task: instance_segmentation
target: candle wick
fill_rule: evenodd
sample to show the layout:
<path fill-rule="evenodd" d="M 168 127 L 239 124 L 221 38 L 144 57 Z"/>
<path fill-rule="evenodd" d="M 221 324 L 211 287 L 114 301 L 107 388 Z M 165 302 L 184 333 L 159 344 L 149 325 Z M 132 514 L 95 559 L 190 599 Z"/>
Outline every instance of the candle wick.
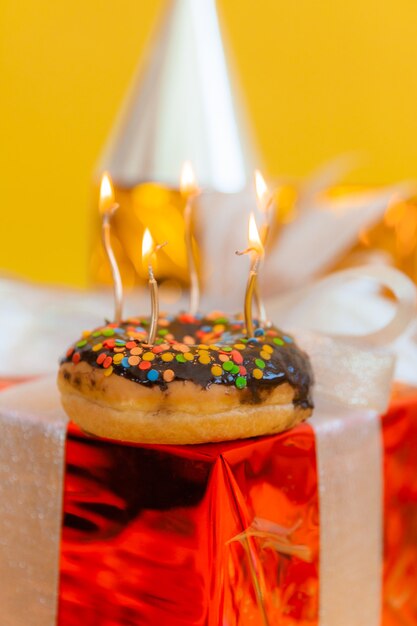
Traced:
<path fill-rule="evenodd" d="M 248 248 L 242 251 L 235 251 L 235 254 L 239 256 L 245 255 L 252 252 L 259 254 L 259 250 L 258 250 L 254 247 L 248 247 Z"/>

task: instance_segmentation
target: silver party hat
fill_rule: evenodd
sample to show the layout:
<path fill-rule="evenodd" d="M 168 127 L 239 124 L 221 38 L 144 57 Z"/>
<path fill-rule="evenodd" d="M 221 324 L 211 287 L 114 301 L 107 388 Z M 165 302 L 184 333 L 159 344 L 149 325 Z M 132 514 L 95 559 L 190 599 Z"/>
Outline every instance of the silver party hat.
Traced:
<path fill-rule="evenodd" d="M 240 191 L 250 183 L 254 166 L 259 166 L 259 161 L 242 114 L 239 97 L 228 67 L 217 13 L 215 0 L 172 0 L 144 67 L 137 72 L 119 118 L 112 132 L 99 165 L 100 170 L 108 169 L 118 184 L 129 187 L 140 182 L 156 181 L 177 187 L 182 163 L 187 159 L 192 162 L 200 186 L 227 193 Z"/>

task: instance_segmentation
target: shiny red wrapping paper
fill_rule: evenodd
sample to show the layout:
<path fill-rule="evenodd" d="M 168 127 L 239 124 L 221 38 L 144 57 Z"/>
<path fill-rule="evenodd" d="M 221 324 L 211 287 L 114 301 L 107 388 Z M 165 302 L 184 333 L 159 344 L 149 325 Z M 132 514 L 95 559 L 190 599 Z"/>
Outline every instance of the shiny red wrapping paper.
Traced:
<path fill-rule="evenodd" d="M 72 424 L 68 431 L 59 602 L 59 626 L 273 626 L 314 625 L 318 623 L 319 585 L 319 507 L 314 432 L 308 423 L 280 435 L 239 442 L 193 446 L 139 446 L 84 437 Z M 384 455 L 384 535 L 383 626 L 417 625 L 417 392 L 403 391 L 393 401 L 389 412 L 382 418 Z"/>

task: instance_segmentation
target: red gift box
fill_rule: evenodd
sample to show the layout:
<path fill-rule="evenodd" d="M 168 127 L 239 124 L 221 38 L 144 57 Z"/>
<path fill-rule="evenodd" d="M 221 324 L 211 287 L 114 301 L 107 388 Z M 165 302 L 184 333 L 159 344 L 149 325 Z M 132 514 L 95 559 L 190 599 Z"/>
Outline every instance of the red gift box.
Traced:
<path fill-rule="evenodd" d="M 60 576 L 58 626 L 159 626 L 224 625 L 313 626 L 319 622 L 319 502 L 314 429 L 307 423 L 279 435 L 243 441 L 194 446 L 140 446 L 86 437 L 71 425 L 68 431 Z M 403 389 L 395 397 L 387 414 L 382 419 L 384 459 L 384 529 L 383 626 L 417 624 L 417 415 L 417 392 Z"/>

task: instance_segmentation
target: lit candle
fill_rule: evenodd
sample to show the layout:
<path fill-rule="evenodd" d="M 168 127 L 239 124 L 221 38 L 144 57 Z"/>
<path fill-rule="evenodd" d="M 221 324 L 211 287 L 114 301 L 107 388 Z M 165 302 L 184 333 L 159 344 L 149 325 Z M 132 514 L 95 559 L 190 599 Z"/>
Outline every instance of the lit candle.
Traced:
<path fill-rule="evenodd" d="M 151 301 L 151 320 L 148 339 L 148 344 L 153 345 L 155 341 L 159 316 L 159 308 L 158 285 L 154 275 L 152 264 L 152 258 L 153 254 L 163 247 L 168 242 L 155 246 L 154 241 L 148 228 L 146 228 L 144 232 L 142 243 L 142 253 L 143 263 L 147 265 L 149 278 L 149 286 Z"/>
<path fill-rule="evenodd" d="M 184 214 L 185 230 L 185 241 L 190 278 L 190 295 L 189 310 L 192 315 L 196 314 L 199 308 L 200 292 L 199 279 L 196 265 L 196 261 L 193 247 L 192 226 L 192 209 L 195 198 L 199 195 L 200 191 L 196 183 L 195 177 L 191 163 L 187 160 L 183 165 L 181 173 L 180 184 L 180 190 L 181 194 L 186 201 Z"/>
<path fill-rule="evenodd" d="M 115 322 L 119 324 L 122 318 L 123 292 L 122 282 L 119 268 L 112 248 L 111 241 L 110 223 L 112 216 L 119 206 L 115 201 L 112 182 L 109 174 L 104 172 L 101 179 L 99 205 L 99 209 L 102 216 L 102 239 L 104 248 L 111 268 L 113 283 L 115 312 L 114 317 Z"/>
<path fill-rule="evenodd" d="M 252 314 L 252 303 L 256 291 L 257 285 L 258 272 L 260 261 L 264 253 L 264 249 L 260 238 L 254 215 L 252 212 L 249 219 L 249 247 L 242 252 L 235 252 L 239 255 L 250 253 L 251 257 L 251 262 L 249 275 L 245 294 L 244 311 L 245 322 L 247 335 L 249 338 L 254 336 L 254 326 Z"/>
<path fill-rule="evenodd" d="M 263 247 L 265 247 L 267 242 L 271 223 L 271 216 L 274 203 L 274 195 L 270 193 L 263 176 L 259 170 L 255 170 L 254 177 L 258 210 L 264 215 L 264 221 L 261 227 L 260 233 L 260 237 Z M 261 326 L 267 326 L 268 322 L 267 315 L 264 303 L 260 295 L 259 283 L 257 280 L 255 288 L 255 299 L 258 311 L 259 318 Z"/>

